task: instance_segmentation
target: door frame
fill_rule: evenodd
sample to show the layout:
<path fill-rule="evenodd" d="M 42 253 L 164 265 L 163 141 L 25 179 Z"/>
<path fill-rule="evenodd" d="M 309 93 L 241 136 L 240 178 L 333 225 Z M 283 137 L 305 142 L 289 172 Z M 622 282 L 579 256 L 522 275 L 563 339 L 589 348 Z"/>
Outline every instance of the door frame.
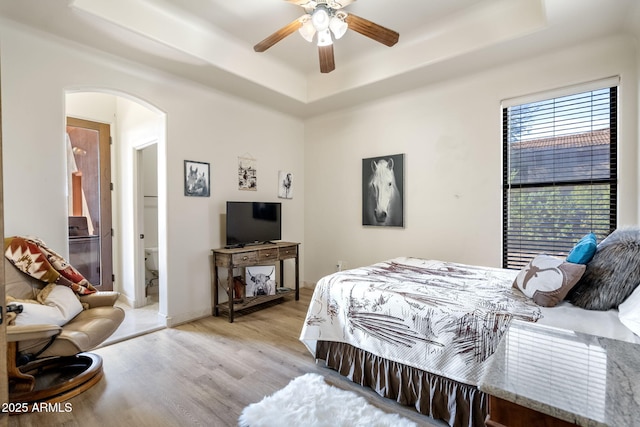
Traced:
<path fill-rule="evenodd" d="M 134 213 L 135 223 L 134 227 L 135 243 L 134 254 L 135 270 L 135 285 L 134 290 L 135 304 L 135 308 L 141 307 L 147 304 L 146 291 L 146 279 L 145 275 L 146 271 L 145 256 L 145 232 L 144 209 L 145 205 L 144 194 L 144 177 L 143 150 L 159 142 L 158 138 L 153 139 L 139 144 L 134 144 L 133 151 L 133 177 L 134 197 L 135 201 L 134 206 Z"/>

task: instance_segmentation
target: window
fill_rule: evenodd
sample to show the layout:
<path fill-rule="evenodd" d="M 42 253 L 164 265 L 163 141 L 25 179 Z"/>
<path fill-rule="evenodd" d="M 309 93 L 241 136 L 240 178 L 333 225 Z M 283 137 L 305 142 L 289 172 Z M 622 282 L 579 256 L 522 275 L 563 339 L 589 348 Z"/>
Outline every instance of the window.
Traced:
<path fill-rule="evenodd" d="M 617 87 L 587 91 L 524 104 L 513 105 L 503 109 L 503 268 L 521 268 L 539 253 L 565 257 L 578 240 L 589 232 L 594 232 L 600 241 L 616 227 L 617 181 L 616 147 L 617 135 Z"/>

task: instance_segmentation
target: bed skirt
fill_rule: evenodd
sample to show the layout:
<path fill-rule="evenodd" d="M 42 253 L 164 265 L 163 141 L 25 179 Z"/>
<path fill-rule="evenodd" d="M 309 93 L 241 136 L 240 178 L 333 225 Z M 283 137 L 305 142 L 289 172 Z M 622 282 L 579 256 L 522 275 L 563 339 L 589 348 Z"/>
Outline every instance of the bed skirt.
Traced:
<path fill-rule="evenodd" d="M 372 388 L 381 396 L 392 399 L 405 406 L 414 406 L 418 412 L 436 419 L 444 420 L 452 427 L 473 427 L 484 426 L 487 410 L 487 395 L 474 386 L 464 384 L 408 366 L 379 357 L 345 343 L 318 341 L 316 348 L 316 359 L 324 360 L 327 366 L 335 370 L 355 383 Z"/>

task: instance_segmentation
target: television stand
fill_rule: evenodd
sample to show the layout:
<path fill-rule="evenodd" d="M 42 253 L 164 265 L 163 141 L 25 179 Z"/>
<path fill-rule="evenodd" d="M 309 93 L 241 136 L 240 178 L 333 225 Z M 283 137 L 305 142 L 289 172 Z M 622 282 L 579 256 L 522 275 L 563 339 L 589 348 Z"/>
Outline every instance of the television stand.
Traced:
<path fill-rule="evenodd" d="M 219 316 L 220 310 L 228 312 L 229 323 L 233 322 L 235 312 L 264 304 L 271 301 L 283 298 L 287 294 L 295 292 L 295 300 L 299 300 L 299 243 L 287 242 L 272 242 L 267 244 L 249 245 L 244 247 L 212 249 L 211 277 L 212 311 L 213 316 Z M 276 289 L 275 295 L 264 295 L 252 297 L 245 297 L 242 302 L 234 302 L 233 268 L 274 264 L 279 261 L 280 272 L 279 277 L 279 285 Z M 284 287 L 284 274 L 283 269 L 284 261 L 290 259 L 295 261 L 295 286 L 294 290 Z M 227 283 L 224 287 L 227 293 L 228 301 L 219 303 L 218 268 L 227 268 Z"/>
<path fill-rule="evenodd" d="M 277 244 L 277 242 L 269 241 L 265 241 L 263 242 L 245 243 L 241 243 L 224 246 L 224 249 L 230 249 L 243 248 L 247 246 L 269 245 L 271 245 Z"/>
<path fill-rule="evenodd" d="M 241 248 L 245 247 L 245 244 L 236 244 L 232 245 L 228 245 L 223 248 L 225 249 L 232 249 Z"/>

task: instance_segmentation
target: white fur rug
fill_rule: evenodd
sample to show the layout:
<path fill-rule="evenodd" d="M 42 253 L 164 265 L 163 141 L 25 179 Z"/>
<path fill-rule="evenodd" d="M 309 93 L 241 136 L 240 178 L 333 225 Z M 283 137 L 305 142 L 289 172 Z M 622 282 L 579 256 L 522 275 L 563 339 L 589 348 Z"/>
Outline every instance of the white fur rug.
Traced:
<path fill-rule="evenodd" d="M 239 419 L 239 426 L 244 427 L 279 427 L 283 426 L 326 427 L 345 426 L 354 427 L 358 426 L 393 427 L 418 427 L 415 423 L 395 414 L 388 414 L 370 404 L 362 397 L 350 392 L 326 384 L 322 376 L 309 373 L 294 379 L 284 388 L 265 398 L 261 401 L 247 406 L 243 411 Z"/>

